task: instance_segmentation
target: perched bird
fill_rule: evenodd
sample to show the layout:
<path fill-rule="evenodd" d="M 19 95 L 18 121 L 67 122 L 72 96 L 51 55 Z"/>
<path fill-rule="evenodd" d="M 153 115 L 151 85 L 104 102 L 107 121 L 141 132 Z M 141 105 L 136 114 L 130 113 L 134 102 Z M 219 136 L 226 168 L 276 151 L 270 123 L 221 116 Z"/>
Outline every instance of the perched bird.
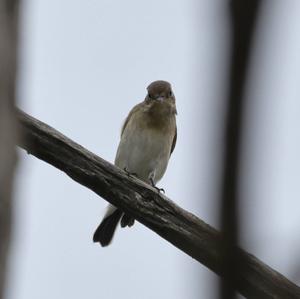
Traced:
<path fill-rule="evenodd" d="M 130 112 L 125 121 L 121 131 L 121 137 L 115 160 L 115 165 L 127 172 L 150 184 L 155 187 L 157 182 L 162 178 L 166 170 L 170 156 L 175 147 L 177 137 L 176 116 L 177 112 L 176 109 L 175 98 L 170 83 L 163 81 L 154 81 L 147 88 L 148 92 L 144 101 L 136 105 Z M 121 219 L 121 227 L 132 226 L 135 220 L 112 205 L 109 205 L 106 214 L 94 234 L 93 241 L 98 242 L 103 246 L 109 245 L 112 239 L 117 226 Z"/>

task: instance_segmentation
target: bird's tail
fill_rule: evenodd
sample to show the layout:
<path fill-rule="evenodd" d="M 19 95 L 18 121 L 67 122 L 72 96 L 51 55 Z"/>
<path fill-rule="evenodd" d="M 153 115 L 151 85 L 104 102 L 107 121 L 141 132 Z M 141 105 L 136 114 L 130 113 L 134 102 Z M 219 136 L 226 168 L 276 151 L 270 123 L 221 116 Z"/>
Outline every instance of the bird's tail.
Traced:
<path fill-rule="evenodd" d="M 94 234 L 93 239 L 94 242 L 98 242 L 100 243 L 102 247 L 108 246 L 111 242 L 115 231 L 118 224 L 122 216 L 123 212 L 116 208 L 112 206 L 113 208 L 109 210 L 96 230 Z"/>

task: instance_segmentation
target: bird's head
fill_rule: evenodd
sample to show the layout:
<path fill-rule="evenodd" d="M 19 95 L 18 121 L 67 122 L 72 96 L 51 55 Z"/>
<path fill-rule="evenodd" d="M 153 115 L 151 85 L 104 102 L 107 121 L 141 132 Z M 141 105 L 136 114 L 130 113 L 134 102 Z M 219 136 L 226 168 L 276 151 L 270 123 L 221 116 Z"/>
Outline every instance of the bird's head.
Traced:
<path fill-rule="evenodd" d="M 164 106 L 170 106 L 174 111 L 176 114 L 175 98 L 171 85 L 168 81 L 159 80 L 151 83 L 147 88 L 148 93 L 147 94 L 145 100 L 148 103 L 152 105 L 159 106 L 163 105 Z"/>

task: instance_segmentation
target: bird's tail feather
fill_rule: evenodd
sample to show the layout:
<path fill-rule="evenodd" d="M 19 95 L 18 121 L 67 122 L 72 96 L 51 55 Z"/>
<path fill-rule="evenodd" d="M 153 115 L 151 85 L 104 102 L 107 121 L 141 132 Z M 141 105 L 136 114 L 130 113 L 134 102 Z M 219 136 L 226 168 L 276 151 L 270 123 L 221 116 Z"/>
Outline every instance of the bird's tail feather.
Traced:
<path fill-rule="evenodd" d="M 109 214 L 105 217 L 104 218 L 96 230 L 94 234 L 93 239 L 94 242 L 98 242 L 100 243 L 102 247 L 107 246 L 111 243 L 114 233 L 119 222 L 122 216 L 123 212 L 118 209 L 116 209 L 116 210 Z"/>

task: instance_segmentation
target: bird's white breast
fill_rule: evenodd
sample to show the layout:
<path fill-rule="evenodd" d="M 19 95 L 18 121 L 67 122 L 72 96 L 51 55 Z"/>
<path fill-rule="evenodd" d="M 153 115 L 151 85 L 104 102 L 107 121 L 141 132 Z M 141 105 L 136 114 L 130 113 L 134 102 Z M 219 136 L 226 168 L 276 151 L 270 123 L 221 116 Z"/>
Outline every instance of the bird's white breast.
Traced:
<path fill-rule="evenodd" d="M 170 155 L 170 151 L 173 139 L 172 136 L 167 135 L 161 131 L 151 128 L 140 126 L 138 122 L 133 118 L 127 125 L 122 135 L 115 160 L 115 164 L 122 169 L 126 168 L 131 173 L 135 173 L 141 179 L 149 183 L 149 177 L 153 176 L 154 184 L 161 179 L 166 169 Z"/>

